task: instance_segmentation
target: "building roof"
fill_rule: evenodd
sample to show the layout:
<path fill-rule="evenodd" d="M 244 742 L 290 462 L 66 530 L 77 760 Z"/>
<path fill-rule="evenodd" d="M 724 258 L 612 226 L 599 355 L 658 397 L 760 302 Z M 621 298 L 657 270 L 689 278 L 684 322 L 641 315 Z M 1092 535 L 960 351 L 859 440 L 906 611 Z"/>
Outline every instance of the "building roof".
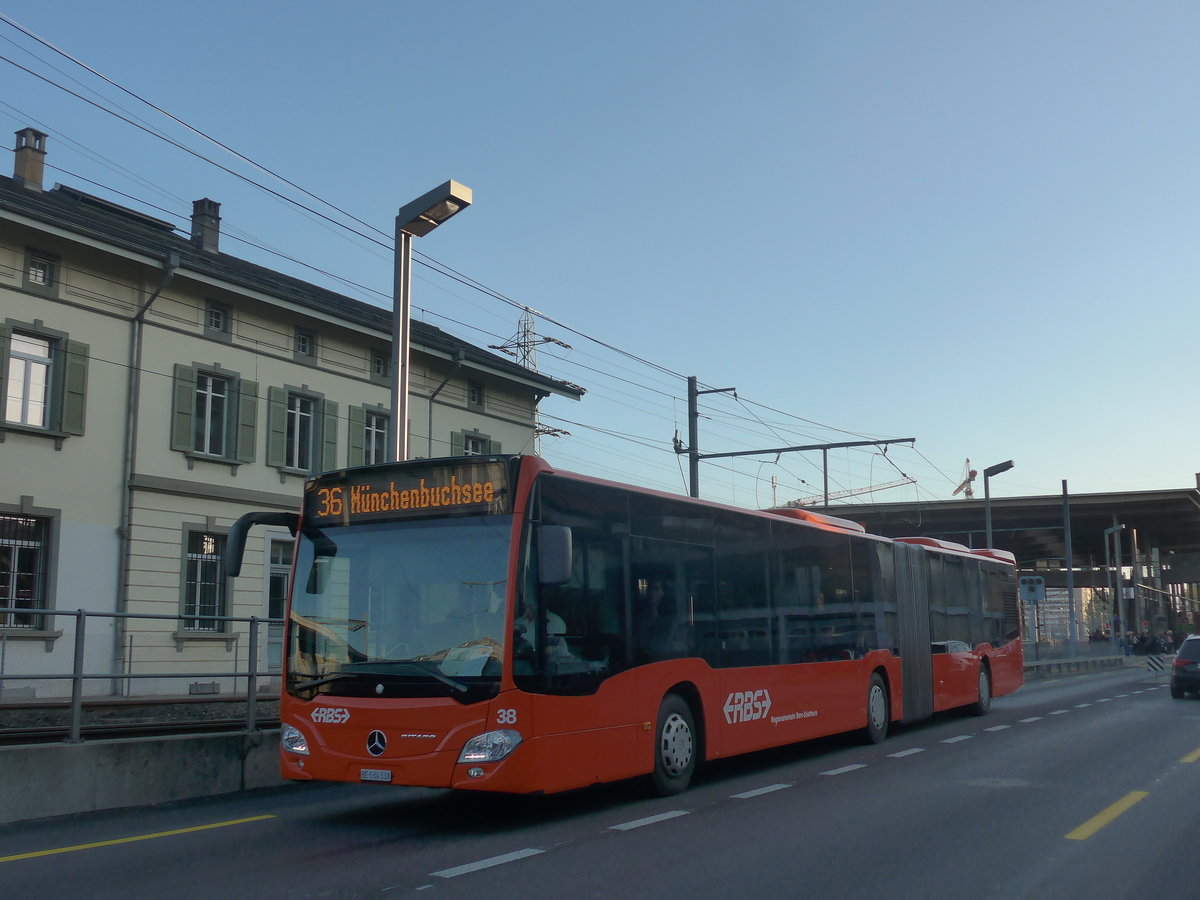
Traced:
<path fill-rule="evenodd" d="M 180 235 L 170 223 L 60 184 L 47 191 L 31 190 L 9 177 L 0 176 L 0 210 L 160 261 L 172 253 L 180 254 L 180 269 L 266 295 L 344 321 L 347 325 L 381 332 L 390 341 L 392 310 L 378 307 L 224 253 L 201 249 L 190 237 Z M 505 357 L 470 344 L 430 324 L 414 319 L 411 324 L 413 345 L 426 351 L 454 357 L 460 350 L 467 363 L 528 384 L 542 392 L 580 400 L 586 390 L 577 385 L 540 374 Z"/>

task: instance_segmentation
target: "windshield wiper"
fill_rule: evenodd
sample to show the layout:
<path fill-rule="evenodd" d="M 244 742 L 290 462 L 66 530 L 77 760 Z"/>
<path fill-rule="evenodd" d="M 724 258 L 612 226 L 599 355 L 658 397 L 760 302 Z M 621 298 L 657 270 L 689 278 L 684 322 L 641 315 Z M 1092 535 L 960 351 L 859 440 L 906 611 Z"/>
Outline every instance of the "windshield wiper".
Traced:
<path fill-rule="evenodd" d="M 462 692 L 466 692 L 469 690 L 468 686 L 433 669 L 428 669 L 415 663 L 402 661 L 389 662 L 389 665 L 404 666 L 410 669 L 414 669 L 425 675 L 432 677 L 455 690 Z"/>
<path fill-rule="evenodd" d="M 353 677 L 353 674 L 339 672 L 296 684 L 291 685 L 291 690 L 304 690 L 320 686 L 324 684 L 344 679 Z"/>
<path fill-rule="evenodd" d="M 331 682 L 363 676 L 380 676 L 394 674 L 390 671 L 381 671 L 373 670 L 344 670 L 306 681 L 291 685 L 291 690 L 305 690 L 317 687 Z M 389 666 L 403 666 L 429 676 L 459 692 L 465 693 L 469 690 L 468 686 L 435 670 L 427 669 L 415 663 L 402 661 L 392 661 L 385 664 Z"/>

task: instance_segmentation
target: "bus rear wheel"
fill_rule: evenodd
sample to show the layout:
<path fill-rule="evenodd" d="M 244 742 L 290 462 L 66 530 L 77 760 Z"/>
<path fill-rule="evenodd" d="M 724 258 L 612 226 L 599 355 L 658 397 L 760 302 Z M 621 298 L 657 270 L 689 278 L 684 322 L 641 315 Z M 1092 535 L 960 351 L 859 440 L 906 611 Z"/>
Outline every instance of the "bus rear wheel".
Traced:
<path fill-rule="evenodd" d="M 890 717 L 890 704 L 885 682 L 879 673 L 872 673 L 867 696 L 867 725 L 865 731 L 865 736 L 870 743 L 881 743 L 887 736 Z"/>
<path fill-rule="evenodd" d="M 687 788 L 696 769 L 698 745 L 693 714 L 687 702 L 677 694 L 667 694 L 663 700 L 658 713 L 653 775 L 653 783 L 659 794 L 665 796 L 678 794 Z"/>

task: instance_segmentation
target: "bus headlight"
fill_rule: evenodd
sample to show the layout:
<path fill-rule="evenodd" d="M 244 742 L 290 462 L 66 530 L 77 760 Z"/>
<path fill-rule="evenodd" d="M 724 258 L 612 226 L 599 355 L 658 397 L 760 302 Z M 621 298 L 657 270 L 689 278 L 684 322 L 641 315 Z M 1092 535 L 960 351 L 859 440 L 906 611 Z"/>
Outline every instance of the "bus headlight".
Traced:
<path fill-rule="evenodd" d="M 505 729 L 487 732 L 472 738 L 466 743 L 458 759 L 458 763 L 498 762 L 510 755 L 522 741 L 522 735 L 514 730 Z"/>
<path fill-rule="evenodd" d="M 306 737 L 299 729 L 287 724 L 282 724 L 280 735 L 281 745 L 285 751 L 303 755 L 309 755 L 309 749 Z"/>

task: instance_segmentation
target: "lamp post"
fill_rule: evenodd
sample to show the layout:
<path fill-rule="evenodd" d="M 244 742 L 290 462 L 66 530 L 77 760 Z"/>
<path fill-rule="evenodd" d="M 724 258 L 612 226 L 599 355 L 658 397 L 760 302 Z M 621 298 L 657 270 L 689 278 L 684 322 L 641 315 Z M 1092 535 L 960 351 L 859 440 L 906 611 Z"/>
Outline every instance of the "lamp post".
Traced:
<path fill-rule="evenodd" d="M 389 445 L 391 461 L 402 461 L 408 458 L 408 409 L 409 363 L 411 336 L 411 290 L 412 238 L 423 236 L 472 203 L 472 192 L 470 188 L 451 180 L 402 207 L 397 214 L 395 226 L 396 237 L 391 359 L 391 404 L 392 416 L 389 428 Z"/>
<path fill-rule="evenodd" d="M 992 525 L 990 499 L 989 478 L 1011 469 L 1015 463 L 1010 460 L 990 466 L 984 469 L 985 511 L 985 524 L 986 546 L 992 549 Z"/>

